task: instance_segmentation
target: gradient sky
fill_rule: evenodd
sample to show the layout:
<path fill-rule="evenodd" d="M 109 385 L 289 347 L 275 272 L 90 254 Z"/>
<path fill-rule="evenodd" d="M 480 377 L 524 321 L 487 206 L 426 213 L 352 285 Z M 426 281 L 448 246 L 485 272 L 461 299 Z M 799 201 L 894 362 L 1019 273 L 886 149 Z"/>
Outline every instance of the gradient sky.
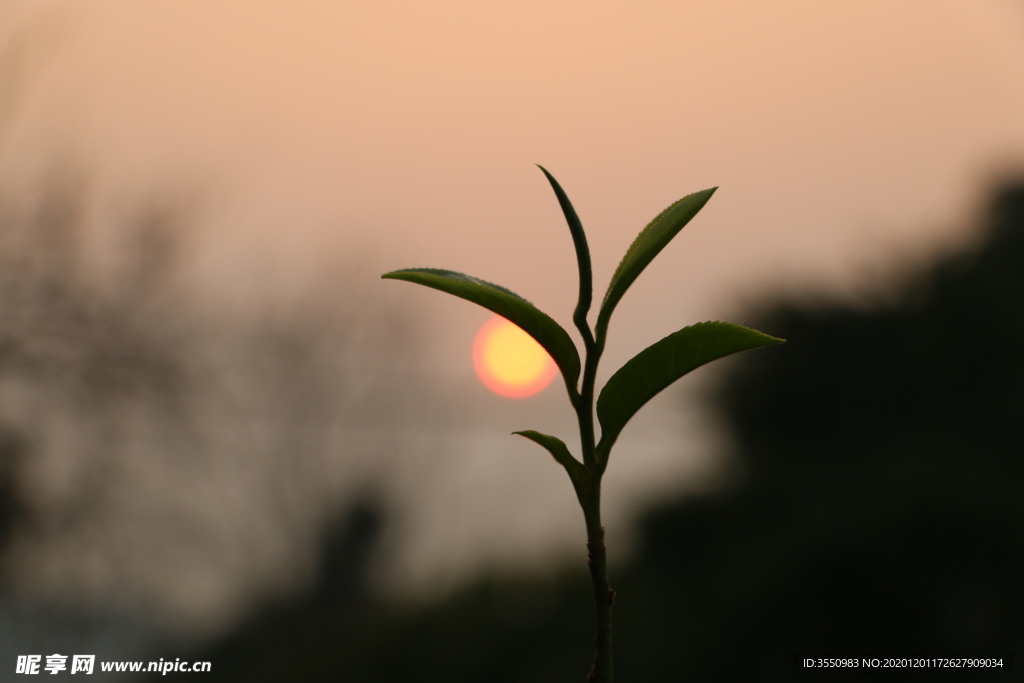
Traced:
<path fill-rule="evenodd" d="M 604 365 L 606 372 L 652 341 L 688 323 L 711 318 L 734 319 L 765 290 L 872 295 L 900 268 L 971 238 L 961 230 L 980 206 L 991 181 L 1024 165 L 1024 9 L 1018 0 L 692 1 L 482 3 L 469 1 L 277 2 L 0 0 L 1 101 L 0 182 L 30 191 L 53 165 L 72 161 L 89 173 L 110 211 L 140 192 L 193 192 L 203 199 L 202 250 L 188 277 L 235 303 L 269 288 L 295 288 L 315 268 L 351 269 L 362 276 L 406 266 L 447 267 L 506 285 L 567 324 L 575 296 L 573 248 L 554 199 L 535 163 L 544 164 L 562 182 L 589 231 L 598 295 L 634 234 L 667 204 L 694 190 L 721 186 L 709 205 L 637 282 L 616 313 Z M 366 302 L 381 309 L 408 305 L 441 322 L 420 343 L 445 394 L 465 392 L 476 399 L 449 465 L 461 474 L 433 492 L 445 500 L 423 517 L 450 532 L 446 558 L 500 536 L 504 543 L 481 552 L 493 560 L 522 539 L 543 537 L 536 554 L 577 530 L 568 487 L 557 470 L 535 467 L 527 446 L 502 435 L 514 429 L 568 430 L 558 384 L 530 404 L 491 397 L 474 379 L 468 349 L 487 312 L 402 283 L 381 282 Z M 612 503 L 652 495 L 652 482 L 675 482 L 698 466 L 667 458 L 657 434 L 679 434 L 678 419 L 670 427 L 646 420 L 626 430 L 619 450 L 636 450 L 635 465 L 611 471 Z M 502 495 L 486 481 L 531 483 L 546 474 L 527 519 L 473 527 L 466 515 Z M 693 424 L 694 463 L 707 435 Z M 552 515 L 568 516 L 567 526 L 550 525 Z"/>
<path fill-rule="evenodd" d="M 197 186 L 214 198 L 209 241 L 244 261 L 249 251 L 302 261 L 327 254 L 335 264 L 364 244 L 387 266 L 436 265 L 478 273 L 520 292 L 559 317 L 571 308 L 571 248 L 556 206 L 534 163 L 543 163 L 563 182 L 589 229 L 599 289 L 634 233 L 676 197 L 714 184 L 722 188 L 703 215 L 638 284 L 634 302 L 671 286 L 682 317 L 716 315 L 723 300 L 776 283 L 852 285 L 878 264 L 915 252 L 952 231 L 977 204 L 985 180 L 1024 156 L 1024 11 L 1017 2 L 734 2 L 544 3 L 404 2 L 147 2 L 106 0 L 99 2 L 6 2 L 5 47 L 23 66 L 7 131 L 4 170 L 25 184 L 60 157 L 71 158 L 90 169 L 111 193 Z M 465 315 L 426 296 L 419 302 L 461 322 Z M 633 305 L 620 313 L 634 329 L 650 315 Z"/>

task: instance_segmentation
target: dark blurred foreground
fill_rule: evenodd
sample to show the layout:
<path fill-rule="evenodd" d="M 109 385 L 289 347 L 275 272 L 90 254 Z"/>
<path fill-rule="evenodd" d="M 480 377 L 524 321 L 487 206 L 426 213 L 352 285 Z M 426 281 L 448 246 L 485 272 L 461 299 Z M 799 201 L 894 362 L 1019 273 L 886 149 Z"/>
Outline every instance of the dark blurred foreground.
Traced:
<path fill-rule="evenodd" d="M 842 303 L 782 304 L 768 308 L 754 326 L 790 340 L 785 347 L 740 356 L 712 396 L 736 441 L 737 476 L 729 488 L 651 510 L 640 525 L 634 555 L 612 567 L 616 590 L 616 674 L 619 681 L 846 680 L 946 680 L 932 670 L 918 676 L 833 672 L 800 673 L 793 665 L 797 657 L 1011 657 L 1016 670 L 995 675 L 956 671 L 949 680 L 1011 680 L 1024 674 L 1024 419 L 1024 186 L 1011 186 L 996 195 L 978 248 L 942 262 L 886 301 L 867 307 Z M 388 512 L 369 498 L 339 514 L 308 593 L 264 610 L 224 637 L 187 655 L 214 664 L 202 681 L 395 681 L 422 680 L 554 683 L 583 679 L 590 657 L 591 607 L 581 542 L 578 566 L 546 577 L 488 577 L 446 599 L 417 606 L 384 601 L 369 590 L 375 548 Z M 19 523 L 8 482 L 0 475 L 0 533 Z M 0 444 L 0 459 L 19 449 L 12 441 Z"/>

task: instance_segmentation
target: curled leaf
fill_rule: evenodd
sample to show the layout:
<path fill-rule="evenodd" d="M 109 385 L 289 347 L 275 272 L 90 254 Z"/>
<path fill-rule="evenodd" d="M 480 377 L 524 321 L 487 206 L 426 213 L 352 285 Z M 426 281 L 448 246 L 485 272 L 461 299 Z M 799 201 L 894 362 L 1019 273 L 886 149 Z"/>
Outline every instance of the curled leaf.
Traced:
<path fill-rule="evenodd" d="M 555 194 L 567 223 L 572 237 L 577 258 L 579 275 L 579 290 L 578 301 L 573 316 L 574 322 L 581 333 L 588 346 L 593 342 L 593 336 L 586 318 L 592 302 L 592 270 L 589 249 L 584 230 L 581 222 L 567 195 L 555 178 L 543 166 L 537 165 L 548 180 Z"/>

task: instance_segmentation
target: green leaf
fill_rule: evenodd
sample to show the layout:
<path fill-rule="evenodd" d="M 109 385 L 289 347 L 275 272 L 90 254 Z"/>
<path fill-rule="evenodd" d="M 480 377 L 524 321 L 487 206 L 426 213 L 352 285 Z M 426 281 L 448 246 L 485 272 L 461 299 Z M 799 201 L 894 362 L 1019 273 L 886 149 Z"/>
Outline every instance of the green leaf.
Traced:
<path fill-rule="evenodd" d="M 555 460 L 564 467 L 569 475 L 581 503 L 585 503 L 590 494 L 590 474 L 586 467 L 570 453 L 567 446 L 559 438 L 541 433 L 533 430 L 525 430 L 512 433 L 531 440 L 548 450 Z"/>
<path fill-rule="evenodd" d="M 613 310 L 629 287 L 644 269 L 672 239 L 700 210 L 708 201 L 717 188 L 712 188 L 688 195 L 672 204 L 652 220 L 639 234 L 629 248 L 613 275 L 603 301 L 596 326 L 598 339 L 603 339 Z"/>
<path fill-rule="evenodd" d="M 482 306 L 516 324 L 537 341 L 551 356 L 559 368 L 574 401 L 580 370 L 580 361 L 577 349 L 566 331 L 550 317 L 510 290 L 464 274 L 446 270 L 420 268 L 399 270 L 384 274 L 381 278 L 409 281 L 442 291 Z"/>
<path fill-rule="evenodd" d="M 778 344 L 785 341 L 749 328 L 727 322 L 704 322 L 683 328 L 648 347 L 631 359 L 612 376 L 602 390 L 597 402 L 597 415 L 602 428 L 601 440 L 597 449 L 600 459 L 606 459 L 611 447 L 628 421 L 644 404 L 669 385 L 691 371 L 711 361 L 740 351 Z"/>
<path fill-rule="evenodd" d="M 593 336 L 586 318 L 592 302 L 592 270 L 589 249 L 582 224 L 575 210 L 565 192 L 555 178 L 543 166 L 537 165 L 548 180 L 557 198 L 571 233 L 577 258 L 579 275 L 579 289 L 578 302 L 573 315 L 574 322 L 581 333 L 589 348 L 593 340 Z"/>

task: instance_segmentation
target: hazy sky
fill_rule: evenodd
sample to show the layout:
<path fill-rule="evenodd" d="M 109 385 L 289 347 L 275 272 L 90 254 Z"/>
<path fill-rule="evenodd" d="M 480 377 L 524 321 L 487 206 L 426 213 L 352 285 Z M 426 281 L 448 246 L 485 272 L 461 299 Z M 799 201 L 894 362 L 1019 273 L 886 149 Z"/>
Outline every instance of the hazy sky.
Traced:
<path fill-rule="evenodd" d="M 317 266 L 369 274 L 406 266 L 448 267 L 504 284 L 568 324 L 575 292 L 572 246 L 555 201 L 534 162 L 544 164 L 563 183 L 589 231 L 598 295 L 634 234 L 667 204 L 693 190 L 721 186 L 705 210 L 643 275 L 615 314 L 605 368 L 610 369 L 655 339 L 695 320 L 741 315 L 741 304 L 772 288 L 873 290 L 898 262 L 923 260 L 937 248 L 969 237 L 957 232 L 980 205 L 989 182 L 1024 165 L 1024 9 L 1018 0 L 703 1 L 573 2 L 376 1 L 212 2 L 205 0 L 0 0 L 1 88 L 0 181 L 29 192 L 52 165 L 72 160 L 89 173 L 110 208 L 142 192 L 184 191 L 202 197 L 204 250 L 191 276 L 233 297 L 289 285 Z M 538 500 L 529 532 L 549 533 L 548 513 L 572 502 L 561 472 L 507 462 L 532 448 L 519 442 L 477 448 L 474 440 L 520 428 L 565 429 L 558 384 L 530 404 L 491 397 L 474 380 L 468 350 L 486 312 L 403 283 L 374 282 L 367 306 L 413 306 L 441 321 L 419 348 L 438 367 L 439 392 L 470 392 L 474 429 L 462 432 L 466 451 L 497 449 L 511 458 L 472 459 L 474 481 L 527 481 L 547 475 Z M 612 469 L 625 493 L 687 468 L 666 462 L 654 432 L 632 425 L 620 447 L 646 453 L 633 468 Z M 500 495 L 483 482 L 477 500 L 453 479 L 436 523 L 462 527 L 455 542 L 469 545 L 501 534 L 454 519 Z"/>
<path fill-rule="evenodd" d="M 635 302 L 671 286 L 681 319 L 716 315 L 722 300 L 780 281 L 849 283 L 895 253 L 911 253 L 960 222 L 993 172 L 1024 157 L 1024 9 L 1014 0 L 832 3 L 814 0 L 778 2 L 528 2 L 500 5 L 472 2 L 249 2 L 153 1 L 0 2 L 13 21 L 0 23 L 0 39 L 20 67 L 2 171 L 32 183 L 34 170 L 70 157 L 96 174 L 111 194 L 199 187 L 216 209 L 206 228 L 213 242 L 243 262 L 252 251 L 304 262 L 315 258 L 339 265 L 360 244 L 373 248 L 383 266 L 434 265 L 474 272 L 504 284 L 563 318 L 572 306 L 571 247 L 552 197 L 534 163 L 543 163 L 562 181 L 589 229 L 599 289 L 636 231 L 665 205 L 684 194 L 713 185 L 722 187 L 708 208 L 644 278 L 620 314 L 634 329 L 650 316 Z M 462 323 L 466 313 L 426 293 L 418 302 Z M 675 315 L 657 330 L 675 329 Z"/>

